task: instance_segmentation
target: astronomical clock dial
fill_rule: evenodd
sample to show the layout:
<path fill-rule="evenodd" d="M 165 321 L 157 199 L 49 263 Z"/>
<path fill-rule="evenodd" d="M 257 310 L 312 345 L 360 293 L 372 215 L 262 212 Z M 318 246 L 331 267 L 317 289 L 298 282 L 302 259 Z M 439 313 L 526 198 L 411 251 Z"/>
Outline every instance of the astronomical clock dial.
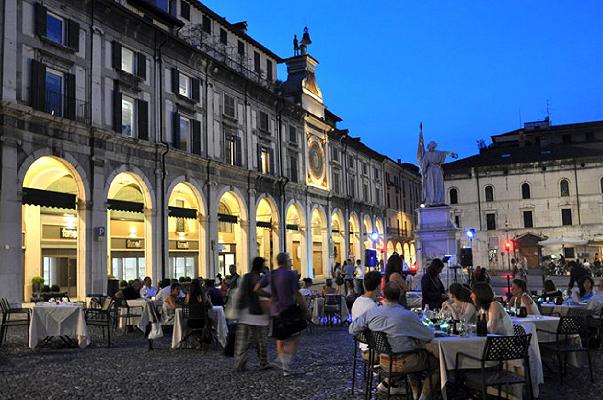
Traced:
<path fill-rule="evenodd" d="M 313 141 L 309 147 L 309 164 L 310 170 L 312 177 L 316 180 L 322 179 L 324 172 L 324 151 L 321 145 L 318 141 Z"/>

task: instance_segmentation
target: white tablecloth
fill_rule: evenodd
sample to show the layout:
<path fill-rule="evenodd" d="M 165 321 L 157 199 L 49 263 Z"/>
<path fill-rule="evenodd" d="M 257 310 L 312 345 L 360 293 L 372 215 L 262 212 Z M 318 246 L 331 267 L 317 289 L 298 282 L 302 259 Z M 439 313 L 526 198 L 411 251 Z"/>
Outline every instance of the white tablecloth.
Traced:
<path fill-rule="evenodd" d="M 557 305 L 553 303 L 548 303 L 546 302 L 541 304 L 542 312 L 545 315 L 555 315 L 555 316 L 559 314 L 563 316 L 567 315 L 569 310 L 573 308 L 578 308 L 582 309 L 587 307 L 583 304 L 567 304 Z"/>
<path fill-rule="evenodd" d="M 142 299 L 136 299 L 134 300 L 127 300 L 127 303 L 130 308 L 130 314 L 142 314 L 144 307 L 148 300 Z M 127 322 L 125 318 L 119 317 L 119 329 L 124 330 L 126 327 L 126 321 L 129 326 L 138 326 L 140 323 L 140 317 L 130 317 Z M 127 313 L 127 310 L 124 306 L 119 309 L 119 315 L 124 317 Z"/>
<path fill-rule="evenodd" d="M 40 341 L 48 337 L 56 337 L 65 336 L 76 339 L 80 348 L 86 348 L 90 343 L 90 339 L 83 309 L 79 304 L 69 303 L 56 304 L 44 303 L 37 303 L 32 309 L 32 315 L 29 330 L 29 347 L 34 350 Z"/>
<path fill-rule="evenodd" d="M 426 345 L 427 350 L 436 356 L 439 360 L 440 380 L 443 398 L 446 399 L 445 386 L 448 380 L 448 370 L 455 370 L 456 354 L 462 352 L 478 358 L 482 357 L 486 341 L 486 337 L 469 336 L 465 337 L 452 336 L 450 337 L 442 337 L 436 338 Z M 532 339 L 529 350 L 530 362 L 530 372 L 534 371 L 533 363 L 539 366 L 542 371 L 540 354 L 536 340 Z M 537 398 L 539 391 L 539 384 L 543 383 L 542 373 L 538 374 L 532 374 L 531 378 L 534 395 Z M 476 361 L 465 358 L 461 358 L 460 368 L 480 368 L 480 363 Z M 509 367 L 516 368 L 521 374 L 523 371 L 523 366 L 520 361 L 510 363 Z M 517 387 L 511 387 L 514 394 L 521 393 L 521 385 L 513 385 Z"/>
<path fill-rule="evenodd" d="M 312 314 L 312 322 L 317 325 L 320 323 L 320 319 L 324 316 L 324 311 L 325 297 L 316 297 L 312 302 L 310 306 Z M 347 320 L 349 317 L 349 311 L 345 299 L 345 297 L 341 296 L 341 314 L 342 322 Z"/>
<path fill-rule="evenodd" d="M 224 348 L 227 343 L 228 329 L 225 317 L 223 306 L 213 306 L 208 313 L 209 318 L 212 320 L 217 340 Z M 177 308 L 175 314 L 171 348 L 176 350 L 180 346 L 182 339 L 186 336 L 187 330 L 185 322 L 182 315 L 182 308 Z"/>

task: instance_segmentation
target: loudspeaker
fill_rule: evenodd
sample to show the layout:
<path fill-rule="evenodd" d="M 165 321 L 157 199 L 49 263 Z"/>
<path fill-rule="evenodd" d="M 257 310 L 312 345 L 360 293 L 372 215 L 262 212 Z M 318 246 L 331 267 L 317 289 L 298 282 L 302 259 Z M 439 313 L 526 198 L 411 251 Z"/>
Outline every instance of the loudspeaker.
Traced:
<path fill-rule="evenodd" d="M 461 248 L 460 251 L 460 262 L 461 266 L 465 267 L 469 266 L 473 266 L 472 248 Z"/>
<path fill-rule="evenodd" d="M 376 267 L 377 265 L 377 251 L 374 249 L 365 249 L 365 266 L 370 267 Z"/>

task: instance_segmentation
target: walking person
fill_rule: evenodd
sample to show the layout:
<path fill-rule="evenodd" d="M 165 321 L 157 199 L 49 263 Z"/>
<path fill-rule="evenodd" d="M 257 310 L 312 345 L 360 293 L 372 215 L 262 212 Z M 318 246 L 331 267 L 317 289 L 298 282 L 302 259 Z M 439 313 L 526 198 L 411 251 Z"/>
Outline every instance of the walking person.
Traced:
<path fill-rule="evenodd" d="M 245 370 L 248 360 L 248 353 L 251 346 L 255 345 L 261 371 L 270 368 L 267 359 L 267 334 L 269 322 L 269 315 L 265 314 L 261 306 L 259 296 L 255 289 L 256 285 L 260 282 L 262 273 L 265 265 L 265 260 L 261 257 L 257 257 L 252 260 L 251 272 L 244 275 L 240 284 L 238 299 L 238 304 L 235 305 L 238 312 L 238 322 L 236 330 L 235 347 L 234 358 L 235 356 L 235 363 L 234 368 L 236 372 L 241 372 Z"/>
<path fill-rule="evenodd" d="M 301 333 L 306 328 L 309 317 L 307 306 L 299 291 L 297 275 L 291 268 L 291 259 L 288 253 L 278 253 L 277 258 L 278 268 L 265 275 L 255 289 L 258 294 L 266 294 L 262 289 L 270 285 L 271 291 L 271 315 L 273 319 L 273 335 L 276 340 L 276 348 L 284 376 L 291 376 L 291 365 L 296 352 Z"/>

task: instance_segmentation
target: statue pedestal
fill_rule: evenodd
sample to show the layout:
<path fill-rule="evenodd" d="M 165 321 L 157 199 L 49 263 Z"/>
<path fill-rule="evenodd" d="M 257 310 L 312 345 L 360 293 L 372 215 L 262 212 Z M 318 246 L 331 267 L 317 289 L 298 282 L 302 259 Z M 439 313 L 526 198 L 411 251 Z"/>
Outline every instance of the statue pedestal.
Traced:
<path fill-rule="evenodd" d="M 450 258 L 441 275 L 442 281 L 447 288 L 454 278 L 454 271 L 448 270 L 448 266 L 453 266 L 458 264 L 457 257 L 459 246 L 458 232 L 460 231 L 451 220 L 450 206 L 444 205 L 443 206 L 420 208 L 418 210 L 418 225 L 415 230 L 415 241 L 418 276 L 422 276 L 432 259 L 437 258 L 442 258 L 448 255 Z M 462 270 L 459 270 L 457 276 L 462 282 Z"/>

